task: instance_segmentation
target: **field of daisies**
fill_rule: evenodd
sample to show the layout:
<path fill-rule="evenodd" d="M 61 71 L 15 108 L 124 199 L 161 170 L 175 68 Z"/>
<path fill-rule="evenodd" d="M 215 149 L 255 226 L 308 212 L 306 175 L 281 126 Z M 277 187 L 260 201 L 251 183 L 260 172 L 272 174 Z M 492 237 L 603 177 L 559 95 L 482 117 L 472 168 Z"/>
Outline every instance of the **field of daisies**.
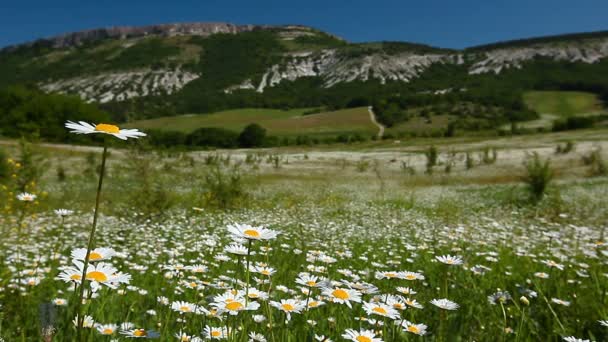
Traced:
<path fill-rule="evenodd" d="M 558 182 L 555 191 L 533 206 L 510 199 L 518 193 L 511 186 L 459 187 L 431 187 L 407 192 L 387 179 L 377 188 L 370 179 L 333 176 L 321 181 L 301 180 L 260 174 L 249 184 L 257 186 L 246 196 L 230 187 L 237 180 L 230 161 L 201 163 L 208 171 L 204 177 L 196 173 L 197 161 L 134 156 L 120 150 L 120 144 L 148 138 L 141 131 L 121 129 L 112 125 L 67 122 L 66 128 L 76 134 L 87 134 L 104 148 L 89 161 L 96 167 L 89 171 L 78 153 L 56 152 L 45 158 L 69 164 L 63 175 L 33 178 L 32 163 L 50 167 L 32 154 L 9 155 L 10 176 L 0 186 L 0 341 L 127 341 L 134 338 L 166 341 L 342 341 L 365 342 L 400 341 L 608 341 L 608 268 L 608 248 L 605 239 L 608 181 L 603 178 Z M 197 192 L 198 184 L 214 176 L 224 197 L 214 198 L 212 192 Z"/>

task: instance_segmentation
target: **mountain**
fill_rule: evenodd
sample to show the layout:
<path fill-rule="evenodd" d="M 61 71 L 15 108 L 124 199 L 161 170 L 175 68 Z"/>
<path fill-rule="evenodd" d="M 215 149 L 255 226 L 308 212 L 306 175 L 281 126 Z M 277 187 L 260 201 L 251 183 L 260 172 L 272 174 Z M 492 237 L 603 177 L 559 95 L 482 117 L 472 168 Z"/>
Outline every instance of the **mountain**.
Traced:
<path fill-rule="evenodd" d="M 132 27 L 115 27 L 71 33 L 4 48 L 0 52 L 0 87 L 21 84 L 37 87 L 48 93 L 74 94 L 113 113 L 115 120 L 123 121 L 188 113 L 203 113 L 233 108 L 254 107 L 286 108 L 323 106 L 332 109 L 357 106 L 374 105 L 379 113 L 379 119 L 389 126 L 408 119 L 407 107 L 424 106 L 438 102 L 479 104 L 479 111 L 489 111 L 500 117 L 500 122 L 532 119 L 525 110 L 521 94 L 527 90 L 576 90 L 591 91 L 603 98 L 608 92 L 608 43 L 608 31 L 526 39 L 455 50 L 402 42 L 350 43 L 336 36 L 310 27 L 298 25 L 267 26 L 263 25 L 236 25 L 224 23 L 187 23 Z"/>

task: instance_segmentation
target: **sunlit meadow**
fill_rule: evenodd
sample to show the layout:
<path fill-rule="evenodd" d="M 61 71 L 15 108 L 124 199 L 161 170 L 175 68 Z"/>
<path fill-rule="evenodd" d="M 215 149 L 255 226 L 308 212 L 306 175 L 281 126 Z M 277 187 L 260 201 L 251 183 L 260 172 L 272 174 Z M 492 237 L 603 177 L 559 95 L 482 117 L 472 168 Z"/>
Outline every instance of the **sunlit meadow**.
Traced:
<path fill-rule="evenodd" d="M 240 159 L 211 153 L 200 159 L 184 154 L 162 155 L 137 146 L 147 139 L 141 132 L 112 126 L 70 122 L 66 125 L 73 133 L 88 134 L 104 148 L 87 152 L 56 150 L 34 153 L 28 144 L 13 149 L 8 164 L 10 175 L 1 187 L 0 246 L 0 338 L 7 341 L 119 341 L 134 338 L 168 341 L 447 341 L 600 341 L 608 339 L 608 311 L 606 304 L 608 250 L 604 242 L 608 183 L 604 177 L 558 180 L 542 200 L 531 204 L 521 199 L 527 193 L 517 182 L 504 184 L 466 184 L 459 178 L 391 171 L 378 164 L 366 171 L 357 163 L 314 164 L 306 153 L 293 158 L 248 154 Z M 286 171 L 294 162 L 301 171 Z"/>

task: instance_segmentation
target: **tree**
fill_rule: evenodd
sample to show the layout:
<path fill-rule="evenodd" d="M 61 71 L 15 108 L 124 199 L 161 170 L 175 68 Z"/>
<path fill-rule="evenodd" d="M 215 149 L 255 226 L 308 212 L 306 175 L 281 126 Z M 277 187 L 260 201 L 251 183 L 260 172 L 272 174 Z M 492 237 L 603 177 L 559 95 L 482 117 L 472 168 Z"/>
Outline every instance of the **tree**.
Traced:
<path fill-rule="evenodd" d="M 264 142 L 266 135 L 266 130 L 262 127 L 256 123 L 252 123 L 245 127 L 238 137 L 239 146 L 248 148 L 261 146 Z"/>

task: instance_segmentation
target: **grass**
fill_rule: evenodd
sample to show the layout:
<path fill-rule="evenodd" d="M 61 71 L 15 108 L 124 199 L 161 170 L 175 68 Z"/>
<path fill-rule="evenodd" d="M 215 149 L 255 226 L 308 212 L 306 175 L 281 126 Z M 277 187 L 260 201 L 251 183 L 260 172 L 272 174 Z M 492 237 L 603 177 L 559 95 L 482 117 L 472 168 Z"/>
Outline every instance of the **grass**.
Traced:
<path fill-rule="evenodd" d="M 136 127 L 140 129 L 155 129 L 179 131 L 189 133 L 201 127 L 214 127 L 223 128 L 239 132 L 250 123 L 257 123 L 266 128 L 269 135 L 283 136 L 298 135 L 337 135 L 343 133 L 359 133 L 372 135 L 377 132 L 377 128 L 372 124 L 366 107 L 354 108 L 308 115 L 302 114 L 311 109 L 305 108 L 288 110 L 266 109 L 256 109 L 250 108 L 224 111 L 210 114 L 194 114 L 137 121 L 124 126 L 129 127 Z"/>
<path fill-rule="evenodd" d="M 269 151 L 252 150 L 218 152 L 228 164 L 205 165 L 205 152 L 178 154 L 112 149 L 103 190 L 96 246 L 114 248 L 119 254 L 103 262 L 132 277 L 116 290 L 104 285 L 82 308 L 94 321 L 105 324 L 134 323 L 134 327 L 158 331 L 160 341 L 176 340 L 178 332 L 199 337 L 206 326 L 232 329 L 230 341 L 247 341 L 249 332 L 261 333 L 269 342 L 312 340 L 318 334 L 340 342 L 347 329 L 368 329 L 384 341 L 488 341 L 557 341 L 569 336 L 599 341 L 608 339 L 608 329 L 597 322 L 606 318 L 605 246 L 601 242 L 606 219 L 608 178 L 563 177 L 566 171 L 577 166 L 564 160 L 573 156 L 553 156 L 553 144 L 542 153 L 556 159 L 552 167 L 561 168 L 545 197 L 532 207 L 518 200 L 525 188 L 510 178 L 499 184 L 479 182 L 485 178 L 524 171 L 515 153 L 523 147 L 533 149 L 546 143 L 530 139 L 503 147 L 495 165 L 480 165 L 465 171 L 460 160 L 451 174 L 443 174 L 439 166 L 431 177 L 423 174 L 420 164 L 415 177 L 400 172 L 398 164 L 380 158 L 414 158 L 416 153 L 369 151 L 364 154 L 372 166 L 365 172 L 355 170 L 361 156 L 352 156 L 344 169 L 338 161 L 349 153 L 341 150 L 304 155 L 280 155 L 284 162 L 278 170 L 268 161 Z M 39 195 L 35 203 L 17 202 L 12 178 L 0 188 L 0 317 L 0 337 L 7 341 L 73 341 L 73 284 L 56 279 L 65 267 L 72 265 L 71 250 L 85 246 L 95 200 L 96 176 L 85 174 L 87 152 L 47 146 L 43 152 L 49 163 L 42 177 L 26 189 Z M 205 173 L 216 168 L 240 167 L 247 200 L 228 212 L 205 206 Z M 328 300 L 334 292 L 312 287 L 310 300 L 325 304 L 292 314 L 290 319 L 270 302 L 292 299 L 301 305 L 309 300 L 295 280 L 304 272 L 337 281 L 332 287 L 354 288 L 362 297 L 349 306 Z M 181 311 L 185 303 L 209 310 L 226 307 L 215 298 L 229 290 L 246 291 L 248 278 L 251 286 L 269 296 L 269 300 L 250 299 L 260 307 L 233 316 L 220 313 L 220 317 Z M 226 226 L 235 223 L 261 225 L 280 232 L 277 238 L 243 244 L 252 251 L 249 257 L 230 254 L 224 249 L 234 241 Z M 363 306 L 396 299 L 385 295 L 400 295 L 415 300 L 423 307 L 398 310 L 395 318 L 384 318 Z M 150 190 L 161 191 L 171 203 L 160 216 L 150 217 L 134 198 L 144 197 Z M 95 329 L 86 329 L 83 341 L 131 341 L 117 331 L 105 338 Z M 444 311 L 430 302 L 444 297 L 460 305 L 456 311 Z M 469 147 L 446 138 L 438 146 L 441 157 L 448 147 L 464 151 Z M 275 271 L 270 277 L 254 269 L 248 277 L 245 262 L 258 266 L 267 265 Z M 463 259 L 464 263 L 446 264 L 436 258 L 450 254 Z M 52 210 L 63 207 L 76 210 L 63 221 Z M 60 182 L 53 169 L 60 163 L 66 166 L 67 177 Z M 411 280 L 391 273 L 416 272 L 425 279 Z M 414 327 L 426 331 L 424 338 L 413 335 L 412 323 L 425 324 Z M 589 141 L 578 141 L 575 153 L 584 153 Z M 52 305 L 54 298 L 68 299 L 68 306 Z M 18 153 L 11 144 L 6 150 L 15 159 Z M 253 162 L 244 162 L 245 154 L 256 155 Z M 490 303 L 491 296 L 502 297 L 503 301 Z M 12 163 L 16 175 L 24 171 Z M 406 294 L 401 287 L 417 292 Z"/>
<path fill-rule="evenodd" d="M 540 114 L 547 114 L 565 117 L 576 115 L 591 114 L 595 114 L 602 111 L 601 103 L 595 94 L 585 92 L 567 91 L 529 91 L 524 94 L 524 101 L 528 107 L 534 110 Z"/>

